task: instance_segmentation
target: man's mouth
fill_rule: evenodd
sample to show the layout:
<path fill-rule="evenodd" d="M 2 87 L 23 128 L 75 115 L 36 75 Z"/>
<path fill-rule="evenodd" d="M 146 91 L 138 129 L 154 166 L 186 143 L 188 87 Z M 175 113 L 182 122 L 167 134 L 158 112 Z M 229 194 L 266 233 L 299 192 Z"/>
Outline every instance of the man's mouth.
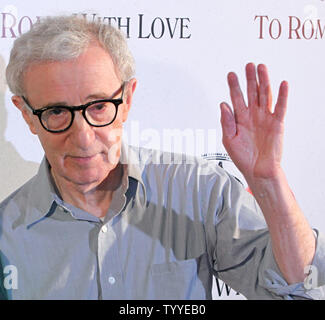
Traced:
<path fill-rule="evenodd" d="M 70 156 L 71 159 L 76 162 L 80 164 L 86 164 L 92 161 L 96 156 L 96 154 L 92 155 L 88 155 L 76 156 Z"/>

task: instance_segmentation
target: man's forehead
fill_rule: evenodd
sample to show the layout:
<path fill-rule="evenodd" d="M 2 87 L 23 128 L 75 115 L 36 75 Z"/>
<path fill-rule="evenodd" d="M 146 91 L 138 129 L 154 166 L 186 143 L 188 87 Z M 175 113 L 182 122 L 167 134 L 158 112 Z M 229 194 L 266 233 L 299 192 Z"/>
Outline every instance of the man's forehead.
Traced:
<path fill-rule="evenodd" d="M 106 97 L 113 94 L 118 88 L 121 82 L 116 74 L 115 67 L 111 58 L 108 53 L 101 48 L 95 47 L 87 49 L 79 58 L 63 61 L 46 61 L 32 64 L 25 72 L 24 85 L 26 93 L 34 98 L 40 95 L 42 100 L 44 95 L 56 100 L 61 96 L 70 96 L 70 98 L 77 95 L 84 99 L 90 98 L 89 96 Z M 65 102 L 69 98 L 64 98 L 57 102 Z"/>
<path fill-rule="evenodd" d="M 76 71 L 87 73 L 89 69 L 96 70 L 101 71 L 104 64 L 105 68 L 105 74 L 109 75 L 113 73 L 116 78 L 115 66 L 113 61 L 109 54 L 102 48 L 97 46 L 92 46 L 87 49 L 80 55 L 74 58 L 62 60 L 51 60 L 37 61 L 30 63 L 30 64 L 25 71 L 25 74 L 29 73 L 34 72 L 40 69 L 43 71 L 47 72 L 55 70 L 59 74 L 63 72 L 67 69 L 72 69 Z"/>

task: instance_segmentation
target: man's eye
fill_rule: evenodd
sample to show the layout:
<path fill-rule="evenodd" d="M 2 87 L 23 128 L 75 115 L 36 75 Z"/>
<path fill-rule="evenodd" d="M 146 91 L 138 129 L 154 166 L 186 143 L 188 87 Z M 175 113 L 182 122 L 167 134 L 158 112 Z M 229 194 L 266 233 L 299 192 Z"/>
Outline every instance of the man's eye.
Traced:
<path fill-rule="evenodd" d="M 49 110 L 49 115 L 53 116 L 57 116 L 62 114 L 65 113 L 66 110 L 58 108 L 53 109 Z"/>
<path fill-rule="evenodd" d="M 97 103 L 89 107 L 87 111 L 91 113 L 96 112 L 100 112 L 104 111 L 107 107 L 107 104 L 105 103 Z"/>
<path fill-rule="evenodd" d="M 96 104 L 95 103 L 94 108 L 99 111 L 105 108 L 105 103 L 101 103 L 100 104 Z"/>

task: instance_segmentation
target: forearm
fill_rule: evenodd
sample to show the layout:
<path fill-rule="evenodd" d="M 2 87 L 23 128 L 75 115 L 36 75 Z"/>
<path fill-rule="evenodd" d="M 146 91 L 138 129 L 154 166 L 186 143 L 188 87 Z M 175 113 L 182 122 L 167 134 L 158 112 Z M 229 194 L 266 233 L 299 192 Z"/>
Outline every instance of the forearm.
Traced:
<path fill-rule="evenodd" d="M 294 196 L 288 184 L 287 180 L 283 171 L 280 168 L 273 179 L 266 179 L 246 178 L 249 186 L 263 212 L 271 237 L 273 252 L 277 263 L 286 280 L 289 284 L 303 281 L 305 277 L 304 270 L 305 266 L 311 264 L 315 251 L 315 238 L 312 230 L 298 205 Z"/>

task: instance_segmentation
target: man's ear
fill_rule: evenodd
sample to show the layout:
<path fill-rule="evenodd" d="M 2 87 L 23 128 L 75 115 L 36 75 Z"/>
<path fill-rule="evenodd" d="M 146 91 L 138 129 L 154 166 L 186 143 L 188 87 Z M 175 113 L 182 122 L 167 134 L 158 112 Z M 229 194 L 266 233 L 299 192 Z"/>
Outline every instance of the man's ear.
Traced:
<path fill-rule="evenodd" d="M 25 107 L 23 99 L 19 96 L 13 96 L 11 99 L 14 105 L 20 110 L 22 114 L 24 119 L 29 127 L 30 131 L 34 134 L 36 135 L 37 133 L 36 127 L 34 123 L 33 114 Z"/>
<path fill-rule="evenodd" d="M 129 80 L 125 89 L 126 89 L 124 102 L 123 113 L 122 121 L 124 122 L 127 120 L 128 114 L 130 110 L 132 104 L 132 100 L 135 89 L 136 89 L 137 81 L 135 78 L 131 78 L 133 79 Z"/>

